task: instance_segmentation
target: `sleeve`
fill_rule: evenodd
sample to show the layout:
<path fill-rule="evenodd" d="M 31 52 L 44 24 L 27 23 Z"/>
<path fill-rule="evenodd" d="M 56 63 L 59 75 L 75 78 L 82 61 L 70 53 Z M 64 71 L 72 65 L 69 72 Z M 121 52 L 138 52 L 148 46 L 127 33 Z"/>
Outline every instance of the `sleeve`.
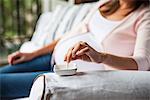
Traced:
<path fill-rule="evenodd" d="M 149 10 L 145 11 L 143 15 L 139 21 L 136 29 L 137 35 L 137 37 L 134 51 L 133 58 L 136 62 L 138 66 L 138 70 L 147 71 L 145 70 L 150 70 L 150 10 L 148 9 Z"/>

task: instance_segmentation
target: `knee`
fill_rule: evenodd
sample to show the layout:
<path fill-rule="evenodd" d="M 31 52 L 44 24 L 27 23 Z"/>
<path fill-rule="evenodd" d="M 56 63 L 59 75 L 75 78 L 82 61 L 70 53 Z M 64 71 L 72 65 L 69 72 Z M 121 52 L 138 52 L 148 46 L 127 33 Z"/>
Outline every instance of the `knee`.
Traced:
<path fill-rule="evenodd" d="M 9 73 L 11 67 L 13 67 L 13 65 L 4 65 L 6 66 L 1 66 L 0 69 L 0 73 Z"/>

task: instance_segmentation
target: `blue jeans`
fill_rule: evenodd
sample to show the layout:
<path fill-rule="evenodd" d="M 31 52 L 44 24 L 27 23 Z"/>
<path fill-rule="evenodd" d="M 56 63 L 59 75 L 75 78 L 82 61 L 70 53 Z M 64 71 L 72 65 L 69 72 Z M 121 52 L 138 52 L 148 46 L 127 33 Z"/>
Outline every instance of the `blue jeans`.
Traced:
<path fill-rule="evenodd" d="M 29 96 L 30 90 L 33 83 L 33 80 L 40 74 L 46 73 L 47 72 L 51 72 L 53 71 L 53 67 L 50 64 L 51 59 L 51 55 L 50 54 L 46 54 L 48 55 L 41 56 L 32 60 L 33 61 L 25 62 L 20 64 L 12 65 L 8 65 L 0 68 L 0 100 L 10 100 L 14 98 L 23 97 Z"/>

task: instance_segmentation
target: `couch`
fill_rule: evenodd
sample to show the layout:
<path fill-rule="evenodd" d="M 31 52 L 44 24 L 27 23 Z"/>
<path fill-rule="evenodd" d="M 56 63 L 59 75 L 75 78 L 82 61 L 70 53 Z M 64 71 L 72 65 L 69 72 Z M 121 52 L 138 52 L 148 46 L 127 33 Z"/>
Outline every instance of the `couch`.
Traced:
<path fill-rule="evenodd" d="M 31 91 L 30 96 L 29 98 L 19 99 L 16 100 L 41 100 L 42 97 L 44 99 L 42 100 L 46 100 L 47 96 L 50 100 L 150 100 L 150 73 L 145 71 L 95 71 L 93 72 L 79 73 L 75 76 L 62 77 L 58 76 L 54 73 L 45 74 L 38 77 L 35 81 L 33 85 Z M 59 6 L 52 12 L 47 12 L 42 14 L 39 19 L 36 26 L 36 29 L 31 40 L 31 41 L 26 42 L 21 46 L 20 51 L 23 52 L 33 52 L 33 51 L 41 48 L 46 45 L 50 43 L 64 34 L 64 33 L 77 26 L 79 22 L 81 22 L 86 16 L 90 9 L 94 4 L 95 3 L 91 3 L 89 4 L 73 5 L 75 6 L 70 5 L 63 7 L 64 6 Z M 44 91 L 44 96 L 43 94 Z"/>
<path fill-rule="evenodd" d="M 88 3 L 86 4 L 74 5 L 60 6 L 62 5 L 57 6 L 55 10 L 51 12 L 46 12 L 42 14 L 41 15 L 37 23 L 35 31 L 30 41 L 23 43 L 20 49 L 21 52 L 32 52 L 43 47 L 44 46 L 50 43 L 54 40 L 58 38 L 64 34 L 66 32 L 77 26 L 86 16 L 90 10 L 90 8 L 95 4 L 93 3 Z M 28 49 L 29 48 L 31 49 Z"/>
<path fill-rule="evenodd" d="M 35 30 L 31 39 L 31 40 L 26 42 L 22 44 L 20 48 L 20 52 L 29 53 L 39 49 L 47 45 L 64 34 L 64 33 L 77 26 L 86 16 L 90 10 L 90 8 L 96 3 L 88 3 L 84 4 L 74 5 L 69 5 L 65 6 L 59 5 L 56 7 L 54 11 L 50 12 L 46 12 L 41 14 L 37 22 Z M 30 98 L 26 97 L 28 98 L 20 98 L 14 100 L 27 100 Z"/>
<path fill-rule="evenodd" d="M 99 71 L 81 72 L 79 72 L 73 76 L 58 76 L 57 74 L 53 73 L 49 73 L 39 76 L 35 81 L 32 87 L 30 94 L 30 100 L 150 100 L 150 72 L 146 71 L 110 71 L 103 70 Z"/>

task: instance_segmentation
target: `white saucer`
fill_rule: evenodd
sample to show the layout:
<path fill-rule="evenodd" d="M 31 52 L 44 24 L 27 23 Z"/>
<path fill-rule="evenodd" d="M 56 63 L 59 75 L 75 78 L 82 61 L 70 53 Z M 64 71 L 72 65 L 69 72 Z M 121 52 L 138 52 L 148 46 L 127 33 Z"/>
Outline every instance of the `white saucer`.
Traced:
<path fill-rule="evenodd" d="M 67 68 L 67 65 L 54 65 L 54 72 L 59 75 L 62 76 L 75 75 L 77 70 L 76 64 L 69 64 Z"/>

